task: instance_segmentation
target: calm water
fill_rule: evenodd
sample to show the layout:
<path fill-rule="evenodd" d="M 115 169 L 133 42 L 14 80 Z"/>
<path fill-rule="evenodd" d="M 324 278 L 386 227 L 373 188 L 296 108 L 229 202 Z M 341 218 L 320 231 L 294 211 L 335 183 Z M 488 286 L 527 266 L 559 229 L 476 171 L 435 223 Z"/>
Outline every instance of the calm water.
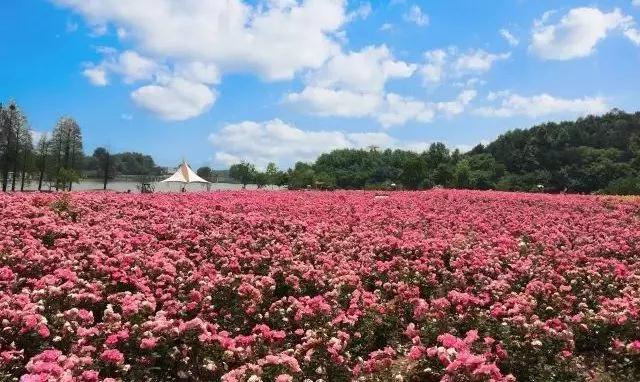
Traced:
<path fill-rule="evenodd" d="M 133 192 L 139 192 L 138 188 L 141 183 L 133 181 L 113 181 L 108 183 L 107 188 L 109 190 L 123 192 L 130 190 Z M 78 191 L 103 190 L 103 182 L 92 180 L 83 180 L 79 183 L 74 183 L 71 190 Z M 170 183 L 150 182 L 155 188 L 155 192 L 179 192 L 182 186 L 182 184 Z M 243 187 L 239 184 L 223 183 L 211 183 L 209 190 L 239 190 Z M 188 192 L 200 192 L 208 190 L 206 185 L 198 184 L 188 184 L 186 188 Z M 24 186 L 26 190 L 37 190 L 37 181 Z M 48 183 L 44 183 L 42 189 L 46 190 L 50 189 Z M 248 185 L 246 189 L 255 189 L 256 185 Z"/>

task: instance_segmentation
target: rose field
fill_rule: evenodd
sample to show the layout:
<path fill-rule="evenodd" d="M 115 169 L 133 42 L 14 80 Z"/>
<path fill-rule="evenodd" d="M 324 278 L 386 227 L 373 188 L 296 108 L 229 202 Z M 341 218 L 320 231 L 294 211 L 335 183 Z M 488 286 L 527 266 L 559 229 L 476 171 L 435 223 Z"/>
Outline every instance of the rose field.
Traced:
<path fill-rule="evenodd" d="M 395 192 L 383 195 L 367 192 L 278 192 L 258 191 L 144 195 L 103 193 L 37 194 L 0 194 L 0 381 L 326 381 L 640 381 L 640 200 L 606 197 L 436 190 L 424 192 Z"/>

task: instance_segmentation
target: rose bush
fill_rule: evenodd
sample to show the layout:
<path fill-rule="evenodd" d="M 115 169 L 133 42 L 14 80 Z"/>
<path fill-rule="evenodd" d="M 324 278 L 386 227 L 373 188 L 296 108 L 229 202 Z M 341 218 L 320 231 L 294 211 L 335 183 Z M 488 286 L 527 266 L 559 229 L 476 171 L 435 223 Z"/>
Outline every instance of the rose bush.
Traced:
<path fill-rule="evenodd" d="M 43 381 L 349 381 L 640 381 L 640 201 L 598 197 L 436 190 L 427 192 L 395 192 L 383 197 L 364 192 L 233 192 L 143 195 L 99 193 L 0 195 L 0 380 Z"/>

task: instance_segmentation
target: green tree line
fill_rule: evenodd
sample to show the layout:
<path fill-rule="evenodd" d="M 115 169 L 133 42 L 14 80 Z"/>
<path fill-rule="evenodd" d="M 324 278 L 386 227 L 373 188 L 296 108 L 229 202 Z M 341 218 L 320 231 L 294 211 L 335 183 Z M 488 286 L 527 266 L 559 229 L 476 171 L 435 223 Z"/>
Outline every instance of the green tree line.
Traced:
<path fill-rule="evenodd" d="M 590 116 L 571 121 L 546 123 L 527 129 L 511 130 L 487 145 L 479 145 L 464 154 L 456 149 L 452 150 L 442 143 L 435 143 L 422 153 L 403 150 L 341 149 L 320 155 L 313 163 L 298 162 L 286 171 L 279 170 L 271 163 L 264 172 L 258 171 L 254 165 L 244 162 L 231 166 L 229 173 L 232 178 L 243 184 L 256 183 L 259 187 L 271 184 L 297 189 L 305 188 L 376 189 L 400 188 L 413 190 L 440 187 L 487 190 L 530 191 L 625 194 L 640 194 L 640 112 L 632 114 L 615 109 L 603 116 Z"/>
<path fill-rule="evenodd" d="M 31 183 L 37 184 L 37 190 L 52 188 L 58 190 L 71 190 L 74 184 L 82 177 L 98 177 L 104 179 L 105 190 L 109 179 L 119 175 L 158 175 L 163 172 L 155 163 L 151 156 L 133 152 L 112 154 L 105 148 L 97 148 L 92 155 L 84 155 L 81 128 L 73 117 L 63 116 L 58 120 L 50 133 L 34 134 L 25 114 L 15 101 L 11 101 L 6 105 L 0 104 L 0 179 L 2 191 L 24 190 Z"/>

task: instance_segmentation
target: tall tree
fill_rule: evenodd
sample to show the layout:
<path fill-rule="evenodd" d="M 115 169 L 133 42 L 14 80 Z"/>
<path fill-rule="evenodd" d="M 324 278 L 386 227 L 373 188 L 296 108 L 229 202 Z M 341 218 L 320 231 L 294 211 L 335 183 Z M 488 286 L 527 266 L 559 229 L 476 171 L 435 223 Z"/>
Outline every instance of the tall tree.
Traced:
<path fill-rule="evenodd" d="M 56 159 L 55 178 L 56 176 L 56 189 L 61 188 L 71 190 L 73 179 L 78 179 L 79 168 L 81 163 L 82 150 L 83 148 L 81 131 L 79 126 L 75 120 L 69 117 L 62 117 L 57 123 L 52 133 L 53 155 Z"/>
<path fill-rule="evenodd" d="M 113 163 L 112 156 L 108 150 L 102 147 L 99 147 L 94 150 L 93 157 L 96 161 L 98 170 L 101 172 L 103 179 L 103 189 L 106 190 L 109 178 L 110 178 L 113 171 Z"/>
<path fill-rule="evenodd" d="M 47 167 L 46 166 L 47 162 L 47 158 L 49 154 L 49 149 L 50 143 L 48 139 L 47 133 L 43 133 L 40 138 L 37 147 L 36 156 L 37 154 L 36 166 L 39 174 L 38 177 L 38 191 L 42 191 L 42 185 Z"/>
<path fill-rule="evenodd" d="M 14 105 L 10 105 L 7 109 L 0 102 L 0 168 L 2 179 L 2 190 L 6 192 L 8 180 L 9 170 L 11 163 L 11 159 L 13 130 L 10 118 L 10 112 Z"/>
<path fill-rule="evenodd" d="M 21 157 L 20 169 L 21 177 L 20 190 L 24 191 L 27 173 L 32 169 L 32 165 L 33 142 L 32 132 L 28 126 L 22 130 L 19 141 L 22 152 Z"/>
<path fill-rule="evenodd" d="M 269 185 L 273 185 L 277 184 L 278 180 L 278 169 L 275 163 L 270 161 L 267 165 L 265 173 L 267 177 L 267 184 Z"/>
<path fill-rule="evenodd" d="M 0 161 L 2 176 L 2 190 L 6 191 L 9 186 L 8 182 L 10 173 L 12 173 L 11 189 L 15 190 L 19 167 L 21 162 L 21 143 L 24 143 L 24 133 L 28 133 L 28 127 L 26 118 L 15 102 L 11 102 L 9 106 L 5 108 L 0 105 Z"/>

